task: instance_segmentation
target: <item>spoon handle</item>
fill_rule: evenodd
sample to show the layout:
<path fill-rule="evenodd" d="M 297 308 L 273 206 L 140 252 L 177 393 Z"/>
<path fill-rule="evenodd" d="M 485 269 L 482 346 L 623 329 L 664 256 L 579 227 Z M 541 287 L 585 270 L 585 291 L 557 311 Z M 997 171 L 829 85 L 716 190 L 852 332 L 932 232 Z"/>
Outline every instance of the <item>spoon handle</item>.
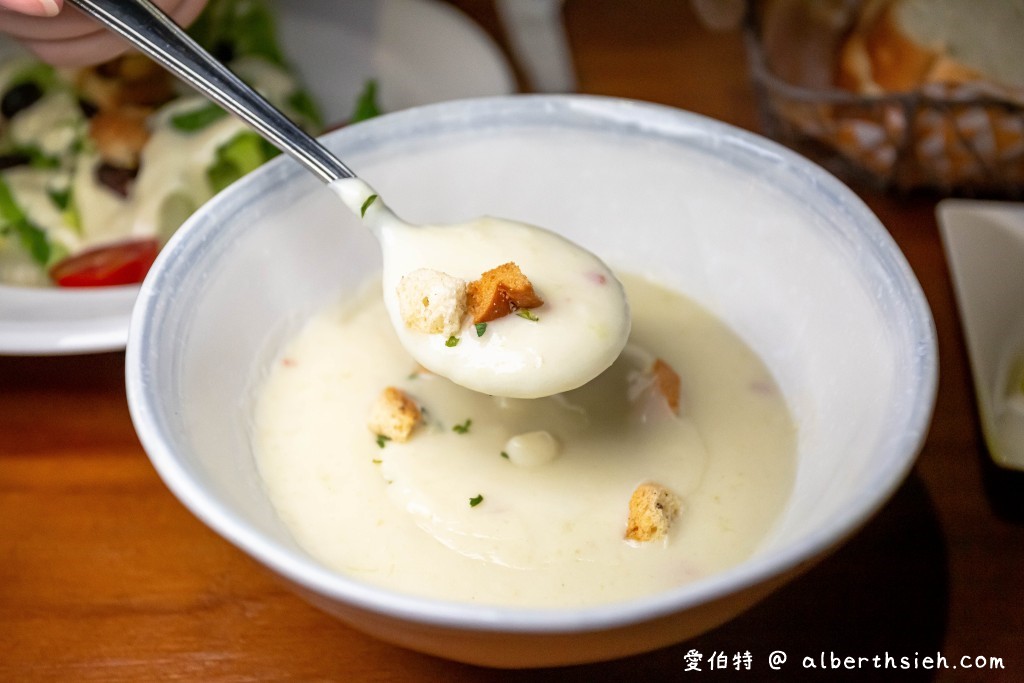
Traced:
<path fill-rule="evenodd" d="M 132 44 L 200 92 L 240 118 L 278 148 L 292 156 L 325 182 L 356 177 L 350 169 L 292 121 L 207 52 L 165 14 L 147 0 L 66 0 L 72 5 L 127 39 Z"/>

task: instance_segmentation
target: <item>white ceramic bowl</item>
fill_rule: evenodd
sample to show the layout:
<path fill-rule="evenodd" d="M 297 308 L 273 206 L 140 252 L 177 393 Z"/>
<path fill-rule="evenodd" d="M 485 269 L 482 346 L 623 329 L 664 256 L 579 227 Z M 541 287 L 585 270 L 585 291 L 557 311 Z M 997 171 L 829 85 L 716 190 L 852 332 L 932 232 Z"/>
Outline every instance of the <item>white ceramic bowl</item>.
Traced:
<path fill-rule="evenodd" d="M 936 343 L 930 312 L 910 269 L 883 226 L 847 188 L 808 161 L 762 138 L 702 117 L 659 106 L 599 98 L 522 96 L 439 104 L 394 114 L 330 134 L 324 141 L 384 195 L 399 214 L 415 222 L 456 221 L 486 212 L 557 228 L 620 269 L 650 276 L 693 297 L 718 314 L 758 351 L 778 380 L 798 423 L 798 474 L 791 502 L 755 556 L 727 572 L 627 603 L 575 609 L 511 609 L 442 602 L 390 592 L 329 571 L 299 548 L 275 514 L 256 473 L 249 435 L 254 390 L 277 351 L 311 313 L 347 295 L 379 269 L 377 245 L 330 192 L 288 159 L 279 159 L 222 193 L 189 221 L 164 250 L 142 288 L 130 329 L 126 380 L 132 416 L 144 446 L 169 487 L 196 515 L 231 542 L 291 582 L 304 596 L 357 628 L 403 646 L 467 662 L 508 667 L 576 663 L 622 656 L 674 643 L 712 628 L 755 603 L 861 526 L 887 499 L 908 472 L 926 433 L 937 383 Z"/>

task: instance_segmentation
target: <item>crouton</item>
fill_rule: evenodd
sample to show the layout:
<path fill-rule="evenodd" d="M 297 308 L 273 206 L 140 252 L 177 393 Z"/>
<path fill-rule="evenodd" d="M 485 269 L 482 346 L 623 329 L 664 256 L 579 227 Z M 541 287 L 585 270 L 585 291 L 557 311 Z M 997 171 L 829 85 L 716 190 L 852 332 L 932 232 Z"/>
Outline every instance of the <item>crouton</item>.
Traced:
<path fill-rule="evenodd" d="M 644 542 L 661 539 L 665 537 L 670 527 L 680 512 L 681 504 L 677 496 L 665 487 L 655 483 L 643 483 L 635 490 L 630 498 L 628 519 L 625 537 L 629 540 Z"/>
<path fill-rule="evenodd" d="M 138 108 L 124 107 L 119 109 L 99 112 L 89 122 L 89 134 L 95 144 L 97 150 L 104 161 L 119 168 L 132 169 L 138 168 L 141 151 L 151 135 L 146 123 L 147 111 Z"/>
<path fill-rule="evenodd" d="M 98 110 L 111 110 L 126 106 L 140 106 L 152 110 L 173 99 L 176 94 L 174 80 L 167 71 L 147 57 L 137 53 L 128 53 L 117 58 L 96 66 L 79 70 L 76 79 L 76 86 L 83 100 Z"/>
<path fill-rule="evenodd" d="M 420 332 L 448 336 L 456 334 L 462 328 L 462 322 L 466 312 L 467 286 L 465 281 L 436 270 L 420 268 L 401 278 L 397 288 L 400 315 L 408 328 Z"/>
<path fill-rule="evenodd" d="M 664 398 L 668 406 L 674 414 L 678 415 L 680 411 L 681 381 L 679 376 L 669 364 L 659 358 L 653 362 L 651 370 L 655 385 L 658 391 Z"/>
<path fill-rule="evenodd" d="M 541 306 L 544 302 L 535 292 L 531 283 L 514 262 L 508 262 L 482 274 L 481 279 L 471 282 L 468 286 L 468 307 L 475 323 L 487 322 L 510 314 L 519 309 L 529 309 Z"/>
<path fill-rule="evenodd" d="M 387 387 L 376 400 L 371 409 L 368 425 L 371 432 L 397 442 L 404 442 L 409 439 L 414 429 L 421 419 L 421 411 L 414 401 L 404 392 L 394 387 Z"/>

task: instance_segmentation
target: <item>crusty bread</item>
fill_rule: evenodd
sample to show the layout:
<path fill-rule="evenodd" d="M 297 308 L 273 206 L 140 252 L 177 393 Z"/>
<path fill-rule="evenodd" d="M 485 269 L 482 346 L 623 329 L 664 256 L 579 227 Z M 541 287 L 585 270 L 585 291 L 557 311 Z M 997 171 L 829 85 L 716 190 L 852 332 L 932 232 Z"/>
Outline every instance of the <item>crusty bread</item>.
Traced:
<path fill-rule="evenodd" d="M 167 71 L 145 56 L 134 52 L 130 52 L 100 65 L 80 69 L 76 75 L 76 86 L 85 101 L 99 110 L 116 109 L 125 106 L 137 106 L 155 108 L 173 99 L 176 94 L 174 80 Z"/>
<path fill-rule="evenodd" d="M 467 288 L 469 310 L 475 323 L 487 322 L 510 314 L 519 309 L 531 309 L 541 306 L 544 302 L 536 293 L 530 281 L 515 263 L 508 262 L 482 274 L 481 278 L 470 283 Z"/>
<path fill-rule="evenodd" d="M 99 154 L 104 161 L 119 168 L 130 169 L 138 168 L 141 152 L 150 136 L 150 132 L 146 122 L 149 111 L 140 107 L 127 106 L 116 109 L 99 111 L 89 120 L 89 134 L 93 141 Z"/>
<path fill-rule="evenodd" d="M 957 84 L 976 81 L 987 81 L 995 85 L 1012 89 L 1024 87 L 1024 0 L 867 0 L 863 5 L 859 18 L 840 52 L 836 80 L 840 86 L 858 93 L 873 95 L 882 93 L 911 91 L 930 83 Z"/>
<path fill-rule="evenodd" d="M 467 285 L 465 281 L 442 272 L 422 267 L 401 278 L 397 288 L 397 292 L 400 314 L 407 327 L 415 331 L 431 334 L 453 335 L 459 332 L 466 312 L 467 292 Z"/>
<path fill-rule="evenodd" d="M 421 419 L 421 411 L 415 402 L 403 391 L 394 387 L 387 387 L 378 397 L 371 408 L 368 424 L 370 431 L 378 435 L 397 442 L 406 442 Z"/>
<path fill-rule="evenodd" d="M 627 540 L 646 542 L 665 538 L 671 526 L 681 511 L 681 503 L 678 497 L 667 488 L 657 483 L 644 483 L 637 487 L 630 498 L 626 535 Z"/>

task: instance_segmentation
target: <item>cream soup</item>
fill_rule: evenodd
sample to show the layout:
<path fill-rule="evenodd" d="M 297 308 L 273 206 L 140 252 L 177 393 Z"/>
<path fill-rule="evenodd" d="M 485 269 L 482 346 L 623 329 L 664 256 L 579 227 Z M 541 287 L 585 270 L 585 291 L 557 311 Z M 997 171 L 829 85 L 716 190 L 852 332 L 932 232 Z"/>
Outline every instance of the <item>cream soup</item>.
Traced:
<path fill-rule="evenodd" d="M 453 225 L 412 225 L 399 219 L 367 184 L 355 177 L 334 182 L 331 187 L 380 239 L 384 259 L 382 279 L 385 304 L 401 344 L 418 363 L 464 387 L 487 394 L 519 398 L 536 398 L 564 392 L 585 384 L 607 369 L 622 351 L 630 331 L 629 306 L 623 289 L 613 273 L 598 257 L 556 233 L 524 223 L 489 216 Z M 424 267 L 468 282 L 504 262 L 515 262 L 543 296 L 544 302 L 537 311 L 521 311 L 529 317 L 510 316 L 488 323 L 488 334 L 477 335 L 469 316 L 449 334 L 434 334 L 411 329 L 405 322 L 397 294 L 402 278 Z"/>
<path fill-rule="evenodd" d="M 272 502 L 300 545 L 329 567 L 353 577 L 401 591 L 441 599 L 534 607 L 597 604 L 656 592 L 724 570 L 750 556 L 782 510 L 792 489 L 796 463 L 796 431 L 786 404 L 765 365 L 733 332 L 695 302 L 637 277 L 622 278 L 632 307 L 632 331 L 625 351 L 606 372 L 577 390 L 539 399 L 500 398 L 473 392 L 418 367 L 399 343 L 377 289 L 313 318 L 282 353 L 260 389 L 253 435 L 258 466 Z M 630 494 L 644 482 L 657 482 L 678 497 L 681 510 L 664 538 L 641 543 L 625 539 Z M 381 440 L 367 428 L 367 416 L 374 399 L 389 385 L 403 390 L 423 409 L 423 419 L 406 443 Z M 678 413 L 671 411 L 648 369 L 660 358 L 679 374 L 681 389 Z"/>

